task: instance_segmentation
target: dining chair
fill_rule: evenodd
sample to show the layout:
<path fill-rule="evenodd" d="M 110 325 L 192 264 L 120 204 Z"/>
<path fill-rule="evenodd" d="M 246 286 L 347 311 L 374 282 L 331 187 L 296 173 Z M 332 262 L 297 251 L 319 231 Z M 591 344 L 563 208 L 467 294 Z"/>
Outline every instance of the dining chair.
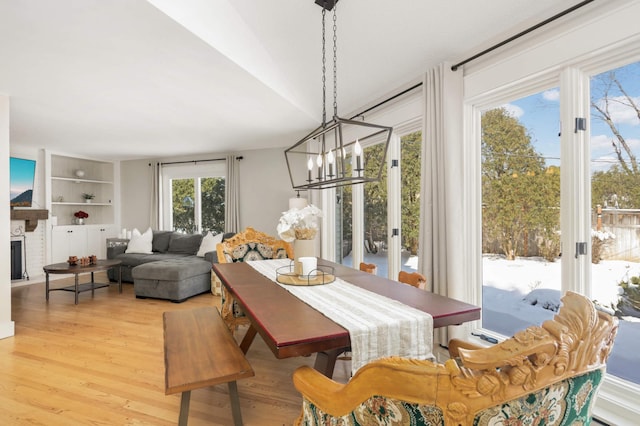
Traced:
<path fill-rule="evenodd" d="M 219 263 L 228 263 L 241 262 L 255 260 L 294 258 L 293 248 L 289 243 L 247 226 L 245 230 L 236 234 L 232 237 L 216 245 L 217 256 Z M 249 325 L 249 320 L 231 295 L 225 291 L 224 286 L 221 287 L 221 316 L 233 334 L 239 325 Z"/>
<path fill-rule="evenodd" d="M 618 318 L 598 310 L 587 297 L 568 291 L 562 299 L 562 305 L 556 316 L 539 326 L 530 326 L 501 343 L 486 348 L 466 349 L 457 344 L 452 357 L 443 364 L 430 361 L 396 357 L 383 358 L 365 365 L 345 384 L 337 383 L 308 366 L 299 367 L 293 374 L 294 387 L 303 395 L 301 414 L 294 425 L 324 424 L 357 425 L 405 424 L 454 426 L 505 424 L 589 425 L 591 421 L 592 408 L 599 386 L 606 374 L 606 363 L 613 346 L 618 327 Z"/>
<path fill-rule="evenodd" d="M 362 271 L 375 275 L 377 274 L 377 265 L 375 264 L 370 264 L 362 262 L 361 262 L 358 268 Z"/>
<path fill-rule="evenodd" d="M 414 287 L 424 289 L 426 285 L 426 277 L 418 272 L 409 273 L 405 271 L 400 271 L 398 277 L 398 281 L 407 284 L 414 286 Z"/>

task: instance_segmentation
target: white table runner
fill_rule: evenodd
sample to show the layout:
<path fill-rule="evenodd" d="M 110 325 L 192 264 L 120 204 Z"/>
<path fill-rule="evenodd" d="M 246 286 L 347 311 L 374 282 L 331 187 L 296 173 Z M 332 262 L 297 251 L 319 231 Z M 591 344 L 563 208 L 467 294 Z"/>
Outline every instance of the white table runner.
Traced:
<path fill-rule="evenodd" d="M 371 361 L 388 356 L 398 356 L 419 359 L 435 359 L 432 353 L 433 319 L 429 314 L 406 305 L 400 302 L 363 289 L 336 277 L 335 282 L 329 284 L 316 286 L 295 286 L 278 284 L 303 301 L 349 331 L 351 344 L 352 370 L 354 374 L 361 367 Z M 276 268 L 290 265 L 291 259 L 277 259 L 245 262 L 256 270 L 276 283 Z"/>

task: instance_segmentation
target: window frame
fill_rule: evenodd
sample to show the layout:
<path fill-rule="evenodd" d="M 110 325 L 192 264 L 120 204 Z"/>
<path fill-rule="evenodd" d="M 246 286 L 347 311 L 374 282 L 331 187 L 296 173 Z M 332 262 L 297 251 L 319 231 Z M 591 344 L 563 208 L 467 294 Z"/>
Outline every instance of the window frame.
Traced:
<path fill-rule="evenodd" d="M 171 181 L 175 179 L 194 179 L 194 213 L 195 217 L 196 233 L 202 233 L 202 213 L 201 190 L 201 179 L 206 178 L 224 178 L 226 181 L 226 167 L 224 161 L 212 162 L 197 164 L 198 163 L 180 164 L 164 164 L 162 170 L 162 225 L 163 229 L 173 229 L 172 192 Z"/>
<path fill-rule="evenodd" d="M 392 174 L 399 174 L 399 168 L 391 168 L 391 158 L 400 159 L 400 140 L 404 135 L 423 130 L 423 92 L 421 86 L 370 113 L 366 118 L 366 122 L 392 126 L 393 132 L 386 156 L 387 170 L 387 195 L 388 227 L 389 233 L 392 228 L 401 226 L 401 217 L 397 218 L 398 224 L 393 224 L 388 220 L 394 220 L 394 215 L 390 214 L 395 205 L 399 205 L 401 201 L 401 192 L 391 190 L 389 186 L 396 182 L 400 183 L 400 179 L 391 179 Z M 335 226 L 337 221 L 335 216 L 336 206 L 336 191 L 334 187 L 320 192 L 319 196 L 325 213 L 322 229 L 322 254 L 323 258 L 334 261 L 338 261 L 335 248 L 336 242 Z M 357 265 L 363 260 L 364 235 L 364 217 L 363 208 L 359 211 L 355 211 L 356 205 L 364 205 L 363 185 L 354 185 L 352 192 L 352 255 L 353 265 Z M 400 252 L 395 257 L 389 252 L 388 257 L 388 268 L 389 278 L 395 279 L 400 268 Z M 387 235 L 389 251 L 398 244 L 392 244 L 391 237 Z M 362 147 L 373 145 L 375 140 Z M 316 195 L 312 194 L 312 202 Z"/>
<path fill-rule="evenodd" d="M 453 283 L 467 300 L 482 307 L 482 193 L 480 181 L 481 171 L 481 112 L 511 100 L 526 96 L 556 85 L 560 87 L 561 99 L 561 213 L 562 243 L 565 252 L 571 252 L 576 241 L 590 241 L 591 212 L 589 124 L 586 131 L 576 133 L 572 127 L 574 117 L 585 117 L 590 124 L 590 101 L 589 80 L 596 74 L 640 60 L 640 48 L 637 36 L 604 51 L 587 53 L 579 59 L 567 60 L 549 67 L 543 71 L 537 70 L 516 81 L 511 80 L 497 85 L 490 90 L 464 99 L 465 162 L 469 173 L 465 177 L 465 225 L 470 231 L 470 244 L 466 244 L 465 283 Z M 640 386 L 614 376 L 606 375 L 594 408 L 594 416 L 617 423 L 628 423 L 634 421 L 640 413 L 635 402 L 640 395 Z M 591 294 L 591 248 L 589 243 L 587 256 L 562 256 L 562 291 L 572 290 L 584 294 Z M 484 332 L 479 321 L 470 326 L 480 332 Z"/>

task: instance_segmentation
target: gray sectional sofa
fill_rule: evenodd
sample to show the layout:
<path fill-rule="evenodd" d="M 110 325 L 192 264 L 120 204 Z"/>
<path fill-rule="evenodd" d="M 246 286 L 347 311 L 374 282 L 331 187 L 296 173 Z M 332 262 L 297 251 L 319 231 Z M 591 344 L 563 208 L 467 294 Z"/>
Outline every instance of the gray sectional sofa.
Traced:
<path fill-rule="evenodd" d="M 121 276 L 123 282 L 133 282 L 135 295 L 139 298 L 152 298 L 165 299 L 180 303 L 190 297 L 209 291 L 211 287 L 211 263 L 217 263 L 217 256 L 215 251 L 206 252 L 203 257 L 196 256 L 203 238 L 202 234 L 185 234 L 169 231 L 153 231 L 152 248 L 152 253 L 126 253 L 127 246 L 107 247 L 107 259 L 116 259 L 121 261 Z M 118 268 L 114 268 L 108 271 L 109 280 L 117 281 Z M 223 237 L 229 237 L 235 235 L 231 232 Z"/>

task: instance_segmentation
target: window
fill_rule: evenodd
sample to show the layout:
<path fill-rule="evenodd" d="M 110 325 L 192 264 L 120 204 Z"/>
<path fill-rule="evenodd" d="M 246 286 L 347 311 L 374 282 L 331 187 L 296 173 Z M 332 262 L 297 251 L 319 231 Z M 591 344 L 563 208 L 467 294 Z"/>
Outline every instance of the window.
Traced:
<path fill-rule="evenodd" d="M 400 269 L 409 272 L 418 271 L 419 230 L 420 226 L 420 207 L 421 171 L 422 131 L 416 131 L 406 135 L 401 138 L 400 154 L 401 158 L 401 232 L 402 239 L 401 244 L 401 264 Z"/>
<path fill-rule="evenodd" d="M 183 164 L 163 166 L 163 200 L 172 200 L 163 204 L 164 228 L 186 233 L 204 233 L 211 231 L 214 235 L 224 231 L 225 198 L 225 168 L 223 162 L 207 162 L 202 164 L 191 164 L 187 166 Z"/>
<path fill-rule="evenodd" d="M 505 336 L 510 336 L 531 325 L 537 325 L 553 317 L 558 307 L 556 302 L 561 294 L 560 241 L 560 141 L 558 130 L 560 119 L 558 88 L 552 88 L 504 104 L 482 112 L 481 150 L 482 164 L 482 304 L 483 308 L 482 327 Z"/>
<path fill-rule="evenodd" d="M 478 148 L 470 151 L 477 156 L 478 166 L 474 176 L 483 177 L 477 188 L 481 196 L 475 210 L 482 233 L 482 244 L 478 246 L 476 255 L 477 287 L 471 292 L 483 307 L 483 321 L 478 326 L 497 335 L 509 336 L 529 323 L 540 324 L 558 308 L 560 295 L 569 289 L 586 295 L 606 309 L 611 309 L 620 319 L 620 328 L 607 368 L 608 375 L 600 393 L 601 406 L 608 416 L 621 416 L 623 422 L 634 415 L 626 407 L 626 395 L 635 399 L 640 391 L 640 376 L 636 372 L 640 363 L 640 356 L 633 346 L 640 332 L 636 300 L 640 281 L 640 257 L 633 254 L 639 245 L 634 215 L 640 210 L 640 200 L 634 201 L 640 184 L 636 161 L 640 148 L 640 118 L 638 112 L 640 66 L 637 62 L 622 66 L 632 55 L 621 50 L 611 53 L 611 61 L 604 57 L 576 66 L 565 67 L 532 77 L 518 85 L 506 85 L 503 94 L 493 92 L 484 99 L 476 98 L 467 118 L 470 123 L 480 123 L 474 133 Z M 522 177 L 522 170 L 505 173 L 502 180 L 497 180 L 494 170 L 487 168 L 496 152 L 488 151 L 485 143 L 493 114 L 514 118 L 528 136 L 530 152 L 520 157 L 517 147 L 510 147 L 496 165 L 503 168 L 517 158 L 533 158 L 542 161 L 545 179 L 521 187 L 508 178 Z M 534 261 L 545 268 L 530 269 L 523 264 L 530 261 L 532 245 L 541 259 L 546 255 L 540 250 L 554 247 L 550 234 L 544 239 L 519 237 L 501 247 L 493 240 L 506 237 L 506 232 L 492 229 L 500 220 L 500 213 L 511 210 L 511 219 L 522 232 L 531 232 L 531 224 L 523 214 L 528 210 L 527 204 L 538 199 L 541 188 L 546 191 L 545 200 L 560 200 L 546 205 L 546 209 L 559 211 L 560 258 L 554 262 Z M 506 260 L 512 250 L 518 263 L 497 267 L 496 253 Z M 540 124 L 549 137 L 541 138 L 536 120 Z M 511 283 L 497 284 L 501 279 L 513 276 Z M 554 139 L 559 142 L 554 147 L 543 144 Z M 500 205 L 501 212 L 489 210 L 492 205 Z M 538 174 L 525 170 L 525 174 L 532 179 Z M 541 248 L 536 241 L 548 241 Z M 488 178 L 493 178 L 492 186 L 487 185 Z M 518 317 L 527 319 L 518 324 Z M 560 84 L 552 89 L 554 80 Z M 528 122 L 527 117 L 539 117 Z"/>
<path fill-rule="evenodd" d="M 464 248 L 463 269 L 467 281 L 454 284 L 454 290 L 468 300 L 482 305 L 482 284 L 487 275 L 482 266 L 482 245 L 481 129 L 482 113 L 514 100 L 558 86 L 560 96 L 560 127 L 554 119 L 549 126 L 560 130 L 561 176 L 560 186 L 561 258 L 561 291 L 573 290 L 599 300 L 600 292 L 613 281 L 621 278 L 611 269 L 605 278 L 597 272 L 598 264 L 592 263 L 592 255 L 597 255 L 597 243 L 592 245 L 592 232 L 597 231 L 599 219 L 603 230 L 611 232 L 607 209 L 615 209 L 615 199 L 608 198 L 606 207 L 603 181 L 613 176 L 598 177 L 597 171 L 608 170 L 604 161 L 606 154 L 617 156 L 611 141 L 617 139 L 613 133 L 604 132 L 608 126 L 597 118 L 590 101 L 598 102 L 603 96 L 597 95 L 596 78 L 602 74 L 640 60 L 638 27 L 627 27 L 640 10 L 636 2 L 606 3 L 581 16 L 507 47 L 487 58 L 465 67 L 464 74 L 465 130 L 464 158 L 465 162 L 463 195 L 465 202 L 461 228 L 473 234 L 463 236 L 471 243 Z M 609 360 L 609 372 L 599 392 L 593 414 L 612 424 L 635 424 L 640 411 L 636 402 L 640 393 L 640 385 L 624 375 L 637 369 L 640 354 L 629 344 L 637 340 L 638 331 L 629 326 L 634 322 L 625 319 L 619 331 L 613 353 Z M 602 248 L 608 257 L 615 243 L 607 242 Z M 637 137 L 631 133 L 624 136 L 636 142 Z M 531 281 L 524 271 L 520 281 Z M 638 97 L 638 91 L 628 90 L 632 97 Z M 614 368 L 619 361 L 620 371 Z"/>
<path fill-rule="evenodd" d="M 346 265 L 353 266 L 361 261 L 377 264 L 377 274 L 395 279 L 399 270 L 415 271 L 418 267 L 419 232 L 421 165 L 421 155 L 422 141 L 421 132 L 415 130 L 399 138 L 392 138 L 385 161 L 398 160 L 398 166 L 387 164 L 379 182 L 369 182 L 362 185 L 348 186 L 336 189 L 336 231 L 338 244 L 336 248 L 337 260 Z M 378 168 L 378 164 L 367 163 L 368 159 L 379 158 L 379 151 L 384 147 L 383 143 L 364 147 L 365 167 Z M 390 211 L 400 205 L 397 224 L 389 229 Z M 387 244 L 395 227 L 402 241 L 396 246 Z M 398 178 L 390 179 L 388 174 L 397 172 L 392 170 L 400 168 Z"/>
<path fill-rule="evenodd" d="M 620 320 L 618 336 L 608 363 L 608 373 L 640 385 L 640 355 L 630 347 L 631 341 L 637 341 L 640 334 L 640 235 L 640 166 L 637 161 L 640 154 L 640 61 L 631 64 L 599 73 L 590 78 L 591 95 L 590 146 L 591 196 L 592 218 L 591 254 L 592 298 L 616 313 Z"/>

